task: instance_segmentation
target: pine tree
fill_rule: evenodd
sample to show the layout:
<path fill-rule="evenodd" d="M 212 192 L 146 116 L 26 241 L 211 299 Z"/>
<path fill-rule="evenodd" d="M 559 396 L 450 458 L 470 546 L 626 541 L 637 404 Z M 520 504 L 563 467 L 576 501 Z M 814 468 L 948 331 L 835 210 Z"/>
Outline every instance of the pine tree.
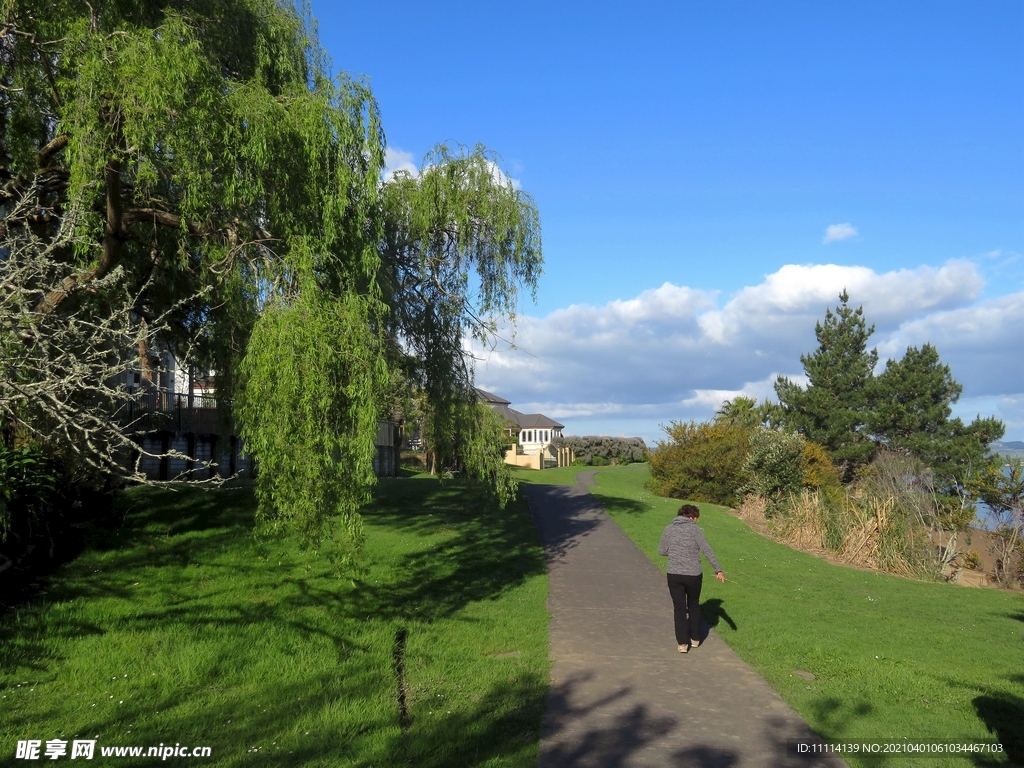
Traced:
<path fill-rule="evenodd" d="M 944 437 L 951 410 L 951 404 L 957 401 L 962 391 L 962 386 L 953 379 L 950 368 L 942 363 L 935 347 L 926 342 L 921 348 L 909 347 L 901 360 L 888 360 L 884 372 L 877 377 L 877 405 L 870 422 L 870 431 L 893 449 L 908 449 L 925 459 L 930 450 L 929 443 Z"/>
<path fill-rule="evenodd" d="M 936 486 L 943 490 L 961 482 L 966 472 L 985 465 L 987 444 L 1003 434 L 1003 424 L 996 419 L 979 417 L 967 426 L 959 418 L 951 419 L 951 405 L 958 401 L 963 387 L 953 379 L 949 366 L 943 364 L 935 347 L 926 342 L 921 348 L 909 347 L 902 359 L 888 361 L 885 369 L 875 380 L 875 408 L 867 427 L 875 439 L 892 450 L 909 452 L 917 456 L 936 473 Z"/>
<path fill-rule="evenodd" d="M 808 439 L 825 447 L 845 481 L 851 480 L 855 468 L 869 461 L 875 449 L 866 428 L 873 406 L 873 371 L 878 359 L 877 351 L 867 349 L 867 343 L 875 327 L 866 325 L 861 306 L 855 310 L 850 307 L 848 293 L 844 290 L 839 296 L 840 304 L 835 311 L 827 310 L 824 322 L 816 323 L 815 332 L 819 347 L 814 353 L 800 357 L 809 382 L 805 388 L 780 375 L 774 387 L 784 411 L 784 424 L 804 435 Z"/>

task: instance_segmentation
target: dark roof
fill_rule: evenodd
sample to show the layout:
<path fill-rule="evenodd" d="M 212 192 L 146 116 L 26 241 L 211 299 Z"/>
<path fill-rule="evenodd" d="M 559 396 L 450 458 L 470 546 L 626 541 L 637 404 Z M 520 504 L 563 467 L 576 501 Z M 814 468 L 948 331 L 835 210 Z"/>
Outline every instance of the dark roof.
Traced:
<path fill-rule="evenodd" d="M 475 388 L 476 391 L 481 400 L 493 405 L 495 404 L 508 406 L 511 401 L 505 399 L 479 388 Z"/>
<path fill-rule="evenodd" d="M 507 406 L 508 405 L 500 404 L 489 403 L 489 404 L 493 411 L 503 417 L 508 422 L 518 425 L 518 418 L 520 414 Z"/>
<path fill-rule="evenodd" d="M 522 428 L 563 428 L 563 425 L 542 414 L 524 414 L 513 411 L 517 417 L 517 424 Z"/>
<path fill-rule="evenodd" d="M 542 414 L 524 414 L 508 407 L 512 402 L 479 388 L 475 388 L 479 398 L 507 421 L 521 428 L 565 428 L 563 425 Z"/>

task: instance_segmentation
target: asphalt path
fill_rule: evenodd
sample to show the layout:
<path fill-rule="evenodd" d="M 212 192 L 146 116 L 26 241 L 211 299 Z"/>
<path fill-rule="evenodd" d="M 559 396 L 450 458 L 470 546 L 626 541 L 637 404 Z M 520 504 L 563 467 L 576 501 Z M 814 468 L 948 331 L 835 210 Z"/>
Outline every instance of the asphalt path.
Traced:
<path fill-rule="evenodd" d="M 700 647 L 680 655 L 674 639 L 671 602 L 663 574 L 606 514 L 584 485 L 593 484 L 594 472 L 577 475 L 578 486 L 526 485 L 530 506 L 546 555 L 549 574 L 550 647 L 552 674 L 540 744 L 539 768 L 643 766 L 702 768 L 795 767 L 845 766 L 835 757 L 792 757 L 786 748 L 789 741 L 821 742 L 806 723 L 750 666 L 740 659 L 712 630 Z"/>

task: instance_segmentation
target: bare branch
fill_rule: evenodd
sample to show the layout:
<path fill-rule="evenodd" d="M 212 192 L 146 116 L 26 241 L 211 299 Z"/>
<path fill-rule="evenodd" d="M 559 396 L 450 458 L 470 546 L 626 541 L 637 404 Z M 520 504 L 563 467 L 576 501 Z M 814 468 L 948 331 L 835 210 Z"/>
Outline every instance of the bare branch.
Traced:
<path fill-rule="evenodd" d="M 87 299 L 69 313 L 37 310 L 48 296 L 86 291 L 86 286 L 70 265 L 56 256 L 72 246 L 89 247 L 74 238 L 81 211 L 75 205 L 61 218 L 57 234 L 44 242 L 24 222 L 37 191 L 31 187 L 4 220 L 0 252 L 0 354 L 0 418 L 59 454 L 71 457 L 94 473 L 142 482 L 148 482 L 140 468 L 142 459 L 187 458 L 179 452 L 153 453 L 138 443 L 136 436 L 144 426 L 145 413 L 136 408 L 126 381 L 138 369 L 134 349 L 158 347 L 176 306 L 144 323 L 134 311 L 150 283 L 130 292 L 120 267 L 90 276 Z M 105 311 L 94 311 L 88 298 L 101 296 Z M 213 461 L 191 461 L 195 470 L 209 469 Z"/>

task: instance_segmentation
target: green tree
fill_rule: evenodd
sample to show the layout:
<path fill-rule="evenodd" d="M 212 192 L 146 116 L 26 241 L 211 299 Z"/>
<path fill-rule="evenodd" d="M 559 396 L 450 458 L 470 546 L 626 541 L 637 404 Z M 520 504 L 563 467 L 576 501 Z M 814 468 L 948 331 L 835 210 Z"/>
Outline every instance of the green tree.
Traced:
<path fill-rule="evenodd" d="M 43 236 L 57 228 L 68 203 L 81 203 L 88 214 L 79 226 L 81 238 L 100 243 L 100 253 L 73 247 L 63 255 L 75 270 L 38 302 L 40 312 L 72 311 L 89 302 L 88 285 L 121 266 L 137 299 L 135 310 L 145 321 L 172 310 L 177 342 L 196 342 L 193 357 L 218 369 L 222 394 L 232 394 L 232 373 L 263 302 L 294 293 L 313 278 L 335 291 L 359 290 L 366 294 L 377 264 L 375 220 L 384 140 L 376 105 L 366 85 L 344 76 L 331 79 L 311 23 L 289 4 L 265 0 L 174 3 L 129 1 L 96 5 L 70 0 L 40 3 L 9 0 L 4 4 L 0 114 L 0 173 L 7 179 L 0 196 L 1 207 L 32 186 L 39 190 L 37 206 L 23 214 Z"/>
<path fill-rule="evenodd" d="M 91 5 L 81 0 L 3 0 L 0 9 L 0 205 L 4 227 L 29 227 L 40 240 L 54 240 L 67 210 L 83 210 L 75 241 L 99 246 L 60 249 L 64 277 L 40 291 L 36 312 L 101 319 L 108 310 L 94 287 L 117 270 L 139 321 L 167 326 L 161 342 L 216 372 L 220 399 L 234 396 L 248 451 L 259 461 L 260 516 L 270 529 L 282 521 L 315 542 L 329 517 L 339 512 L 353 536 L 358 537 L 357 505 L 365 498 L 376 424 L 398 379 L 407 378 L 428 387 L 434 409 L 461 426 L 445 450 L 468 463 L 490 456 L 473 442 L 487 430 L 456 412 L 470 406 L 471 368 L 456 341 L 467 328 L 486 337 L 516 305 L 518 286 L 534 289 L 541 262 L 539 223 L 532 201 L 509 183 L 486 150 L 454 153 L 442 147 L 429 157 L 422 174 L 382 183 L 384 138 L 376 102 L 364 81 L 331 75 L 312 20 L 287 0 L 194 0 L 172 2 L 129 0 Z M 139 366 L 145 375 L 151 355 L 139 344 Z M 500 484 L 489 457 L 481 471 Z"/>
<path fill-rule="evenodd" d="M 500 157 L 479 145 L 472 149 L 439 145 L 425 156 L 420 174 L 399 172 L 383 186 L 382 204 L 384 213 L 379 281 L 388 309 L 386 322 L 396 366 L 426 397 L 426 430 L 430 452 L 441 466 L 478 472 L 466 465 L 466 457 L 481 455 L 466 442 L 483 429 L 464 341 L 467 334 L 485 343 L 495 339 L 501 318 L 514 318 L 521 288 L 534 295 L 542 263 L 539 214 L 531 197 L 517 188 L 501 168 Z M 484 473 L 501 486 L 495 471 L 506 472 L 503 464 Z"/>
<path fill-rule="evenodd" d="M 816 351 L 800 358 L 809 381 L 805 388 L 780 375 L 774 387 L 784 412 L 784 423 L 809 439 L 824 446 L 839 469 L 845 482 L 852 479 L 854 470 L 870 460 L 875 448 L 866 429 L 873 407 L 872 387 L 873 371 L 878 359 L 876 350 L 867 350 L 867 343 L 875 327 L 866 325 L 862 307 L 853 310 L 849 305 L 849 296 L 845 290 L 839 295 L 840 303 L 835 311 L 827 310 L 824 322 L 816 322 L 815 333 L 819 345 Z"/>
<path fill-rule="evenodd" d="M 1003 426 L 999 420 L 978 418 L 967 426 L 959 418 L 950 419 L 951 405 L 957 401 L 962 391 L 961 385 L 953 379 L 949 366 L 942 363 L 936 348 L 927 342 L 921 348 L 909 347 L 901 359 L 888 361 L 884 370 L 875 380 L 876 405 L 869 419 L 868 430 L 890 450 L 910 452 L 932 467 L 938 476 L 940 486 L 956 484 L 970 467 L 984 466 L 987 444 L 1003 435 Z"/>

